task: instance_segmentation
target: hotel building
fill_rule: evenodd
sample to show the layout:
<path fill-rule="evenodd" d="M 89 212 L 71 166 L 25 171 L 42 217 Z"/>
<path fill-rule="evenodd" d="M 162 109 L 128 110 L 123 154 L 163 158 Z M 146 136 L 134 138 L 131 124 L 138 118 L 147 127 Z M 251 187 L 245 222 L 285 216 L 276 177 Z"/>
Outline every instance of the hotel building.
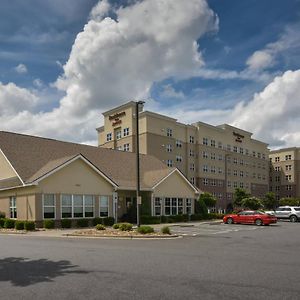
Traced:
<path fill-rule="evenodd" d="M 271 151 L 269 156 L 270 162 L 270 191 L 274 192 L 276 196 L 276 199 L 287 198 L 295 197 L 300 198 L 300 148 L 296 147 L 291 147 L 293 148 L 288 148 Z"/>
<path fill-rule="evenodd" d="M 140 153 L 153 155 L 168 166 L 177 168 L 195 185 L 202 191 L 211 192 L 218 200 L 216 209 L 224 209 L 232 202 L 234 190 L 238 187 L 243 189 L 255 196 L 261 197 L 268 191 L 269 169 L 269 152 L 267 144 L 252 138 L 252 133 L 226 124 L 214 126 L 201 122 L 190 124 L 183 124 L 173 118 L 149 111 L 145 111 L 141 108 L 139 112 L 139 127 Z M 124 151 L 135 152 L 136 119 L 135 114 L 136 103 L 132 101 L 103 113 L 104 119 L 104 126 L 97 128 L 98 136 L 98 145 L 101 147 L 115 149 Z"/>

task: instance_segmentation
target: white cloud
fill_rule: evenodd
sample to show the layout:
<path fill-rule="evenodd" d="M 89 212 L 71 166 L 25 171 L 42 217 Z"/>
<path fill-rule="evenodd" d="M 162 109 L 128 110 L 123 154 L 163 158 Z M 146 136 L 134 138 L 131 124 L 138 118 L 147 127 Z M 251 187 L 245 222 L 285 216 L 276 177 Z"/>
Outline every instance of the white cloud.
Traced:
<path fill-rule="evenodd" d="M 177 92 L 173 87 L 171 84 L 166 84 L 168 85 L 163 86 L 163 91 L 159 95 L 165 98 L 173 99 L 173 100 L 177 99 L 181 99 L 181 100 L 185 98 L 185 96 L 183 92 L 179 91 Z"/>
<path fill-rule="evenodd" d="M 20 74 L 23 74 L 28 72 L 27 68 L 24 64 L 20 64 L 14 68 L 15 71 Z"/>
<path fill-rule="evenodd" d="M 106 0 L 103 0 L 94 6 L 90 14 L 91 19 L 92 19 L 96 20 L 101 21 L 105 15 L 106 17 L 111 8 L 111 7 L 110 3 Z"/>
<path fill-rule="evenodd" d="M 257 70 L 261 69 L 262 70 L 269 67 L 273 65 L 273 56 L 269 53 L 266 51 L 256 51 L 248 58 L 246 63 L 251 70 Z"/>

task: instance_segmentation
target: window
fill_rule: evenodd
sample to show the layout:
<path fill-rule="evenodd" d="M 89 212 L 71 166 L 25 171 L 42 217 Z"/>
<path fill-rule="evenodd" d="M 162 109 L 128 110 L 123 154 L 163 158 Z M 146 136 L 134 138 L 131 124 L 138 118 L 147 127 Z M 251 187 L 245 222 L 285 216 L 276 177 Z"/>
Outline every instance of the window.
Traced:
<path fill-rule="evenodd" d="M 211 185 L 214 186 L 216 186 L 216 180 L 214 179 L 211 180 Z"/>
<path fill-rule="evenodd" d="M 260 168 L 261 168 L 261 164 L 259 162 L 257 167 Z"/>
<path fill-rule="evenodd" d="M 292 185 L 286 185 L 286 190 L 292 190 Z"/>
<path fill-rule="evenodd" d="M 196 178 L 192 177 L 191 176 L 190 181 L 194 186 L 195 182 L 195 179 Z"/>
<path fill-rule="evenodd" d="M 291 181 L 292 180 L 292 176 L 290 175 L 286 175 L 285 177 L 287 181 Z"/>
<path fill-rule="evenodd" d="M 292 156 L 290 155 L 286 155 L 285 158 L 285 160 L 291 160 L 292 158 Z"/>
<path fill-rule="evenodd" d="M 214 160 L 215 160 L 216 156 L 215 158 L 215 153 L 211 153 L 211 159 Z"/>
<path fill-rule="evenodd" d="M 288 171 L 292 170 L 292 165 L 286 165 L 285 168 L 286 166 L 286 171 Z"/>
<path fill-rule="evenodd" d="M 227 162 L 230 163 L 231 161 L 231 157 L 229 156 L 227 156 Z"/>
<path fill-rule="evenodd" d="M 191 214 L 192 212 L 192 203 L 191 199 L 187 198 L 186 201 L 186 214 Z"/>
<path fill-rule="evenodd" d="M 123 147 L 121 146 L 117 146 L 116 150 L 120 150 L 119 151 L 123 150 Z"/>
<path fill-rule="evenodd" d="M 171 213 L 171 199 L 169 198 L 165 198 L 165 215 L 170 215 Z"/>
<path fill-rule="evenodd" d="M 231 145 L 227 144 L 227 151 L 231 151 Z"/>
<path fill-rule="evenodd" d="M 245 154 L 248 155 L 249 155 L 249 150 L 247 149 L 245 149 Z"/>
<path fill-rule="evenodd" d="M 72 218 L 72 195 L 63 194 L 61 200 L 61 217 L 64 218 Z"/>
<path fill-rule="evenodd" d="M 236 181 L 235 183 L 234 181 L 233 186 L 235 188 L 238 186 Z"/>
<path fill-rule="evenodd" d="M 94 196 L 90 195 L 77 195 L 63 194 L 61 197 L 61 217 L 64 218 L 73 218 L 94 217 Z"/>
<path fill-rule="evenodd" d="M 203 138 L 203 145 L 208 145 L 208 139 L 207 138 Z"/>
<path fill-rule="evenodd" d="M 190 136 L 189 139 L 190 143 L 194 144 L 194 136 Z"/>
<path fill-rule="evenodd" d="M 222 146 L 222 142 L 218 142 L 218 148 L 222 149 L 223 147 Z"/>
<path fill-rule="evenodd" d="M 109 213 L 109 197 L 107 196 L 100 196 L 99 213 L 100 217 L 108 217 Z"/>
<path fill-rule="evenodd" d="M 177 155 L 176 158 L 177 163 L 178 162 L 182 162 L 182 156 L 181 155 Z"/>
<path fill-rule="evenodd" d="M 223 181 L 221 180 L 218 181 L 218 186 L 221 187 L 223 187 Z"/>
<path fill-rule="evenodd" d="M 234 170 L 233 175 L 236 176 L 237 176 L 237 170 Z"/>
<path fill-rule="evenodd" d="M 218 155 L 218 160 L 221 161 L 223 160 L 223 155 L 221 154 Z"/>
<path fill-rule="evenodd" d="M 190 164 L 190 169 L 191 171 L 195 171 L 195 164 L 193 163 Z"/>
<path fill-rule="evenodd" d="M 154 200 L 154 215 L 156 216 L 160 216 L 161 214 L 161 198 L 156 197 Z"/>
<path fill-rule="evenodd" d="M 123 148 L 125 152 L 129 152 L 130 150 L 130 144 L 128 143 L 126 144 L 124 144 Z"/>
<path fill-rule="evenodd" d="M 244 152 L 243 148 L 240 148 L 240 154 L 244 154 Z"/>
<path fill-rule="evenodd" d="M 167 129 L 167 135 L 168 137 L 172 137 L 173 136 L 173 132 L 172 129 L 168 128 Z"/>
<path fill-rule="evenodd" d="M 111 141 L 112 139 L 112 133 L 108 133 L 107 136 L 106 140 L 107 138 L 107 141 Z"/>
<path fill-rule="evenodd" d="M 233 161 L 234 164 L 237 164 L 238 162 L 237 158 L 234 158 Z"/>
<path fill-rule="evenodd" d="M 261 174 L 258 173 L 257 178 L 260 179 L 261 179 Z"/>
<path fill-rule="evenodd" d="M 242 171 L 240 171 L 240 177 L 243 177 L 244 176 L 244 172 Z"/>
<path fill-rule="evenodd" d="M 124 128 L 123 131 L 123 136 L 126 137 L 124 136 L 129 136 L 129 128 Z"/>
<path fill-rule="evenodd" d="M 191 148 L 189 151 L 189 154 L 192 158 L 194 156 L 194 152 Z"/>
<path fill-rule="evenodd" d="M 228 181 L 227 183 L 227 187 L 231 187 L 231 181 Z"/>
<path fill-rule="evenodd" d="M 252 153 L 253 158 L 254 157 L 256 157 L 256 152 L 254 150 Z"/>
<path fill-rule="evenodd" d="M 211 146 L 214 147 L 215 147 L 215 140 L 211 140 Z"/>
<path fill-rule="evenodd" d="M 258 152 L 257 155 L 258 158 L 261 158 L 261 153 Z"/>
<path fill-rule="evenodd" d="M 279 172 L 280 171 L 280 167 L 278 166 L 277 166 L 274 168 L 276 172 Z"/>
<path fill-rule="evenodd" d="M 206 185 L 208 185 L 208 179 L 206 178 L 203 179 L 203 184 Z"/>
<path fill-rule="evenodd" d="M 178 140 L 176 140 L 176 147 L 177 147 L 181 148 L 182 146 L 182 141 Z"/>
<path fill-rule="evenodd" d="M 240 161 L 240 165 L 244 165 L 244 160 L 242 158 Z"/>
<path fill-rule="evenodd" d="M 256 178 L 256 173 L 253 173 L 253 178 Z"/>
<path fill-rule="evenodd" d="M 223 173 L 223 171 L 221 167 L 218 168 L 218 173 L 221 174 Z"/>
<path fill-rule="evenodd" d="M 10 218 L 15 219 L 17 218 L 17 212 L 16 197 L 10 197 Z"/>
<path fill-rule="evenodd" d="M 202 154 L 203 158 L 208 158 L 208 153 L 205 151 L 203 151 Z"/>
<path fill-rule="evenodd" d="M 203 165 L 203 172 L 208 172 L 208 166 L 207 165 Z"/>
<path fill-rule="evenodd" d="M 280 181 L 280 176 L 275 176 L 275 181 L 278 182 Z"/>
<path fill-rule="evenodd" d="M 172 167 L 173 165 L 173 161 L 169 159 L 167 161 L 167 165 L 168 167 Z"/>
<path fill-rule="evenodd" d="M 275 189 L 276 191 L 280 191 L 280 186 L 276 186 Z"/>
<path fill-rule="evenodd" d="M 176 215 L 178 214 L 177 209 L 177 198 L 172 198 L 171 205 L 171 213 L 172 215 Z"/>
<path fill-rule="evenodd" d="M 46 219 L 55 219 L 55 195 L 53 194 L 44 194 L 43 197 L 43 218 Z"/>
<path fill-rule="evenodd" d="M 275 157 L 275 162 L 279 162 L 280 161 L 280 157 Z"/>
<path fill-rule="evenodd" d="M 264 159 L 266 158 L 265 154 L 262 154 L 262 159 L 266 160 Z"/>
<path fill-rule="evenodd" d="M 231 170 L 229 168 L 227 171 L 228 176 L 229 175 L 231 175 Z"/>
<path fill-rule="evenodd" d="M 119 131 L 116 131 L 116 138 L 117 140 L 121 139 L 122 135 L 121 130 L 117 130 Z"/>
<path fill-rule="evenodd" d="M 168 144 L 167 143 L 166 148 L 167 152 L 172 152 L 172 145 Z"/>
<path fill-rule="evenodd" d="M 237 146 L 234 146 L 233 149 L 234 152 L 239 152 L 237 150 Z"/>
<path fill-rule="evenodd" d="M 215 166 L 211 166 L 211 173 L 216 173 L 216 167 Z"/>

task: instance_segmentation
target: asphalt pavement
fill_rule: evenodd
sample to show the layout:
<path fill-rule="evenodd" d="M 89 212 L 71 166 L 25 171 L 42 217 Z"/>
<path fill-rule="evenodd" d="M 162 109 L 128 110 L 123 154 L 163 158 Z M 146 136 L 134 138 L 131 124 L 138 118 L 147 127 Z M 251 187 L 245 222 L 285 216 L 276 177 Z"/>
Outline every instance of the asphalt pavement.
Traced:
<path fill-rule="evenodd" d="M 183 238 L 164 240 L 120 240 L 33 236 L 34 235 L 0 235 L 0 300 L 23 299 L 160 299 L 296 299 L 300 299 L 300 237 L 300 223 L 280 222 L 276 225 L 266 226 L 209 224 L 187 227 L 174 226 L 179 230 L 185 231 Z"/>

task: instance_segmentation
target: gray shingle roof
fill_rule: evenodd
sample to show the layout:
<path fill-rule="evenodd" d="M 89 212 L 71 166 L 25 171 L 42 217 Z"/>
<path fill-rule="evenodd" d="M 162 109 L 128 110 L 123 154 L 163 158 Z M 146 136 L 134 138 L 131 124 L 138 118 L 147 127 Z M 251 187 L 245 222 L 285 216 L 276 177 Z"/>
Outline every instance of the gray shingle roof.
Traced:
<path fill-rule="evenodd" d="M 134 189 L 136 185 L 136 154 L 132 153 L 67 142 L 21 134 L 0 131 L 0 148 L 3 152 L 25 184 L 30 183 L 54 169 L 77 155 L 81 154 L 87 159 L 96 167 L 120 187 L 124 187 L 130 189 Z M 175 169 L 169 168 L 163 163 L 155 157 L 148 155 L 140 155 L 141 175 L 141 189 L 147 189 L 151 188 L 171 172 Z"/>

